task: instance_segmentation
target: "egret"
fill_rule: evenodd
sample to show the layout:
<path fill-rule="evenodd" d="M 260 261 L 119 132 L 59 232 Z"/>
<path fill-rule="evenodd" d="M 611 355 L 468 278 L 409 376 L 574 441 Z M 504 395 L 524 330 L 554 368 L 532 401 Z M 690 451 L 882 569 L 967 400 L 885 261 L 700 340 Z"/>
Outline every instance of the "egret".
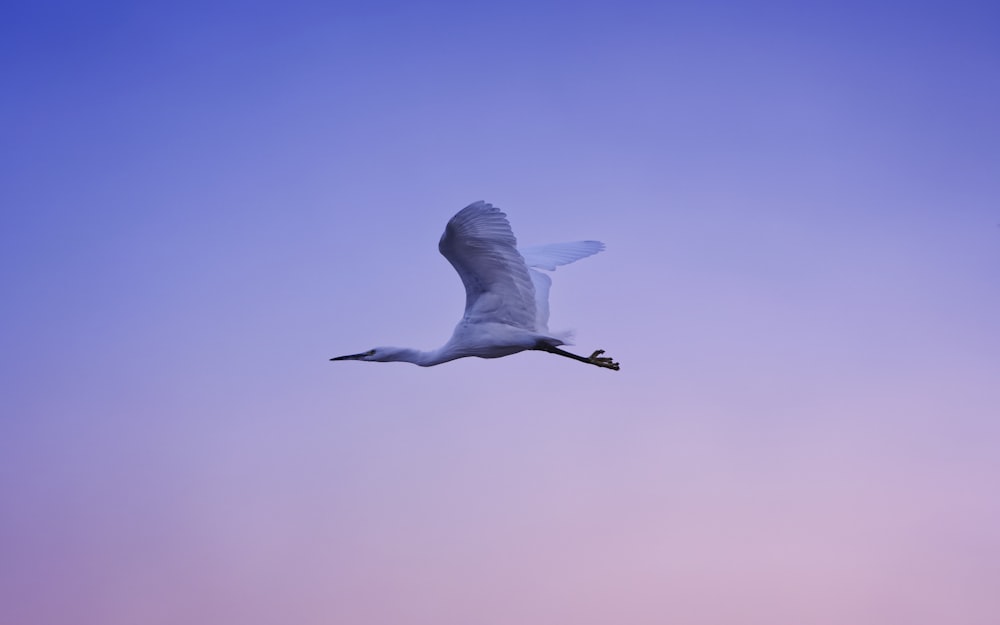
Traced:
<path fill-rule="evenodd" d="M 600 349 L 585 357 L 562 350 L 571 333 L 548 331 L 550 277 L 538 270 L 554 271 L 558 267 L 595 254 L 605 249 L 600 241 L 583 241 L 519 248 L 506 214 L 489 203 L 477 201 L 462 209 L 449 221 L 439 242 L 439 252 L 453 265 L 466 289 L 466 303 L 464 315 L 457 325 L 450 340 L 438 349 L 427 351 L 397 347 L 377 347 L 362 353 L 331 358 L 332 361 L 355 360 L 374 362 L 407 362 L 426 367 L 465 357 L 498 358 L 529 350 L 539 350 L 612 370 L 619 370 L 619 364 L 609 357 L 603 357 Z"/>

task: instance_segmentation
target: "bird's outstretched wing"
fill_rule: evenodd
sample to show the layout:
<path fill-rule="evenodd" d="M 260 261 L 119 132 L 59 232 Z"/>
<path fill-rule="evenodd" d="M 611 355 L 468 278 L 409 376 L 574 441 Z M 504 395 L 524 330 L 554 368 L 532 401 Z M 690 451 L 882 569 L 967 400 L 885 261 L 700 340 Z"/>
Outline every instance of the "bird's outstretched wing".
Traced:
<path fill-rule="evenodd" d="M 577 241 L 519 248 L 519 251 L 529 269 L 529 274 L 534 286 L 536 307 L 536 317 L 535 326 L 539 332 L 548 333 L 550 277 L 538 269 L 553 271 L 559 266 L 568 264 L 595 254 L 605 249 L 604 243 L 597 241 Z"/>
<path fill-rule="evenodd" d="M 498 322 L 536 331 L 536 305 L 534 288 L 524 260 L 516 247 L 516 241 L 505 214 L 489 203 L 480 201 L 469 205 L 457 213 L 448 223 L 439 243 L 439 250 L 457 271 L 466 289 L 466 305 L 464 318 L 470 322 Z"/>

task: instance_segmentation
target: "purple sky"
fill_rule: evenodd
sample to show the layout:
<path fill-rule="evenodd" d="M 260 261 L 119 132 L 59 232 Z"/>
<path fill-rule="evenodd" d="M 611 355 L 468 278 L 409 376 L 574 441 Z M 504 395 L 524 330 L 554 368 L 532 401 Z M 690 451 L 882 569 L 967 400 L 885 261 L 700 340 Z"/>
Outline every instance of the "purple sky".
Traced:
<path fill-rule="evenodd" d="M 1000 616 L 1000 206 L 1000 12 L 995 3 L 697 3 L 670 9 L 651 3 L 328 3 L 292 7 L 259 3 L 165 8 L 86 3 L 8 8 L 0 22 L 0 206 L 0 380 L 0 622 L 33 625 L 217 624 L 640 625 L 994 625 Z M 466 359 L 429 369 L 402 364 L 330 363 L 327 358 L 387 344 L 432 349 L 447 340 L 465 302 L 461 283 L 435 246 L 449 216 L 479 198 L 505 209 L 522 244 L 600 238 L 608 251 L 555 272 L 550 327 L 576 330 L 579 353 L 602 347 L 623 365 L 617 373 L 534 352 L 492 361 Z"/>

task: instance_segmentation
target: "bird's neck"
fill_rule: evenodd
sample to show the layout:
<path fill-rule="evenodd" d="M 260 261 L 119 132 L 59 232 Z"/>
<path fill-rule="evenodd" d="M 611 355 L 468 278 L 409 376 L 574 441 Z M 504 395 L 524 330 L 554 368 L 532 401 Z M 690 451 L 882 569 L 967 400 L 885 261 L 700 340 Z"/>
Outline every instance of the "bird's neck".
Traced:
<path fill-rule="evenodd" d="M 439 349 L 426 351 L 409 348 L 396 348 L 391 352 L 387 353 L 383 359 L 387 362 L 407 362 L 425 367 L 439 364 L 453 360 L 461 356 L 454 354 L 447 344 Z"/>

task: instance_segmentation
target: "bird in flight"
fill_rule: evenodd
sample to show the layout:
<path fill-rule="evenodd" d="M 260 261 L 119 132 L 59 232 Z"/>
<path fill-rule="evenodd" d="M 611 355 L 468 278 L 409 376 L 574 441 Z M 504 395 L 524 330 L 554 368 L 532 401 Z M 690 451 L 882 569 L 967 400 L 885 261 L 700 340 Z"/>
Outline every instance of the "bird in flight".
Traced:
<path fill-rule="evenodd" d="M 540 270 L 554 271 L 558 267 L 595 254 L 605 249 L 600 241 L 583 241 L 519 248 L 505 213 L 488 203 L 479 200 L 462 209 L 449 221 L 439 242 L 439 250 L 459 274 L 466 291 L 466 303 L 464 315 L 457 325 L 450 340 L 438 349 L 427 351 L 397 347 L 377 347 L 366 352 L 332 358 L 331 361 L 354 360 L 377 362 L 407 362 L 426 367 L 465 357 L 497 358 L 529 350 L 543 351 L 611 370 L 619 370 L 619 364 L 599 349 L 586 357 L 561 350 L 571 334 L 548 331 L 550 277 Z"/>

